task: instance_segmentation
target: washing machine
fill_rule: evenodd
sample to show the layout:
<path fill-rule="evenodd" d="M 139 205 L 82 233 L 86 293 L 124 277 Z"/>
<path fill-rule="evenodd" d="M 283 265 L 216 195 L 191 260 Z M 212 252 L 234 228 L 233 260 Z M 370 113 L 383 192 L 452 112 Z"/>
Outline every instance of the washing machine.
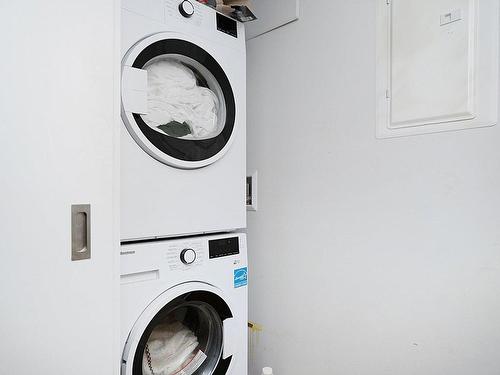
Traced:
<path fill-rule="evenodd" d="M 246 227 L 245 187 L 246 179 L 245 139 L 246 117 L 246 70 L 245 33 L 243 25 L 194 0 L 124 0 L 122 4 L 122 82 L 121 187 L 121 242 L 229 231 Z"/>
<path fill-rule="evenodd" d="M 229 234 L 132 243 L 122 246 L 121 255 L 121 344 L 123 349 L 121 375 L 193 375 L 220 375 L 224 374 L 247 375 L 247 250 L 245 234 Z"/>

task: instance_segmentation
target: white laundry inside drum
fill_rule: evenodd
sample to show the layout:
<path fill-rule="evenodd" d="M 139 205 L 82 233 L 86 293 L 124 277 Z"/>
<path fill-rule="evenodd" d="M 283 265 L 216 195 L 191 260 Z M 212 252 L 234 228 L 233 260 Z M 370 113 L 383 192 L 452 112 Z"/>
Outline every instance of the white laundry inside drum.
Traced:
<path fill-rule="evenodd" d="M 220 86 L 212 74 L 199 63 L 187 57 L 179 55 L 165 55 L 156 58 L 147 63 L 143 69 L 148 72 L 148 113 L 141 116 L 145 123 L 154 130 L 172 137 L 187 139 L 206 139 L 215 137 L 220 134 L 223 129 L 225 121 L 225 102 Z"/>
<path fill-rule="evenodd" d="M 173 323 L 157 325 L 150 336 L 145 349 L 143 357 L 143 374 L 166 375 L 180 374 L 183 375 L 191 375 L 199 368 L 206 358 L 206 356 L 202 351 L 198 349 L 199 343 L 197 338 L 191 330 L 179 322 L 173 322 Z"/>

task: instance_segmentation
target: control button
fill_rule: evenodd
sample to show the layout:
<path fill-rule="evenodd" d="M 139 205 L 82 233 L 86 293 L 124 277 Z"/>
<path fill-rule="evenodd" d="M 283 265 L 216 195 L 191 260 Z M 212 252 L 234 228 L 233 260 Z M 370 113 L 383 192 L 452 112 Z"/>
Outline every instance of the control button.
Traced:
<path fill-rule="evenodd" d="M 185 265 L 189 265 L 193 263 L 196 259 L 196 252 L 192 249 L 185 249 L 181 252 L 180 256 L 181 262 L 185 264 Z"/>
<path fill-rule="evenodd" d="M 193 4 L 188 0 L 184 0 L 179 6 L 179 10 L 182 16 L 186 17 L 187 18 L 191 17 L 194 13 L 195 10 Z"/>

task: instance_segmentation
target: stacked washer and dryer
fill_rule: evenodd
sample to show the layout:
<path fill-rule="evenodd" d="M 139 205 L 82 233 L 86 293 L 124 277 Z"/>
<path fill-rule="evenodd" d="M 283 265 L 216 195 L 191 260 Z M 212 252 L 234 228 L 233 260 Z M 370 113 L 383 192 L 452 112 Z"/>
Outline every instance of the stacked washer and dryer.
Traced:
<path fill-rule="evenodd" d="M 237 231 L 246 227 L 245 186 L 246 57 L 244 28 L 241 24 L 193 0 L 123 0 L 122 7 L 122 107 L 121 164 L 121 315 L 122 375 L 172 375 L 247 374 L 247 248 L 245 235 Z"/>

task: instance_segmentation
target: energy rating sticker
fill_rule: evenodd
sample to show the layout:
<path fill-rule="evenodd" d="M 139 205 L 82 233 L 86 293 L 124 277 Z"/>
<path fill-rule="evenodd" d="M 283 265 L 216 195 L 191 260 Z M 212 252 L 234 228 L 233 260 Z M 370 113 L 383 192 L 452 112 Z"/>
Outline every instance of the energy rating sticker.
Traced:
<path fill-rule="evenodd" d="M 234 288 L 237 288 L 248 285 L 248 272 L 247 267 L 246 267 L 234 270 Z"/>

